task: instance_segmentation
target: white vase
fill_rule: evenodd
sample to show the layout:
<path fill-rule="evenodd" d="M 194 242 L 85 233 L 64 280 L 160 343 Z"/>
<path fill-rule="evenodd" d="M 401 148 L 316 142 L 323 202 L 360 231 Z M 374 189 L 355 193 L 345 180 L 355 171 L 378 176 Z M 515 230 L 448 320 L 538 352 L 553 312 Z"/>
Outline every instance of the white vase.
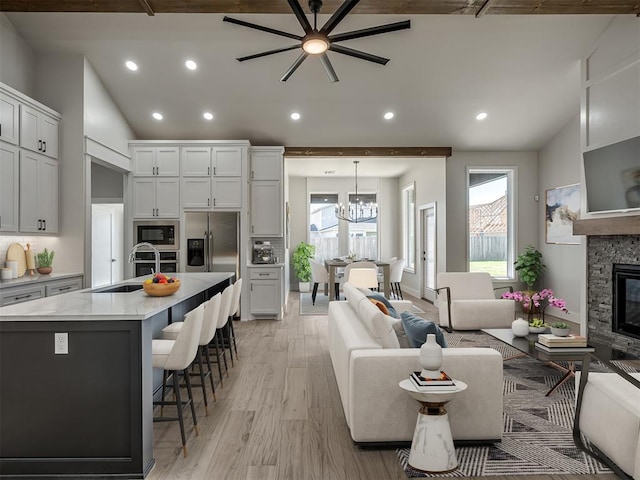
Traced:
<path fill-rule="evenodd" d="M 526 337 L 529 333 L 529 324 L 525 319 L 519 318 L 512 322 L 512 333 L 517 337 Z"/>
<path fill-rule="evenodd" d="M 310 291 L 310 282 L 299 282 L 299 290 L 301 293 L 305 293 Z"/>
<path fill-rule="evenodd" d="M 428 334 L 426 341 L 420 348 L 420 363 L 423 369 L 421 375 L 426 378 L 440 378 L 440 371 L 442 364 L 442 348 L 436 341 L 436 334 Z"/>

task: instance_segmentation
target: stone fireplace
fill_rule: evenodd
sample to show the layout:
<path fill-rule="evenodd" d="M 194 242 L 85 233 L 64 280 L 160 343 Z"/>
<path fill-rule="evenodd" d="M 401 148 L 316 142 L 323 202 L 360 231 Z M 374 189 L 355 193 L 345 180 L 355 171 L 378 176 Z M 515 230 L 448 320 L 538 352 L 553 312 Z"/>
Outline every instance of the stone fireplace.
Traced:
<path fill-rule="evenodd" d="M 640 356 L 640 339 L 614 324 L 614 297 L 619 298 L 619 293 L 614 296 L 614 264 L 617 270 L 626 272 L 636 270 L 640 275 L 640 216 L 591 220 L 580 220 L 574 223 L 574 234 L 588 235 L 587 242 L 587 300 L 588 334 L 590 339 L 611 344 L 621 351 L 625 351 Z M 619 301 L 616 310 L 617 319 L 620 320 L 622 306 Z"/>

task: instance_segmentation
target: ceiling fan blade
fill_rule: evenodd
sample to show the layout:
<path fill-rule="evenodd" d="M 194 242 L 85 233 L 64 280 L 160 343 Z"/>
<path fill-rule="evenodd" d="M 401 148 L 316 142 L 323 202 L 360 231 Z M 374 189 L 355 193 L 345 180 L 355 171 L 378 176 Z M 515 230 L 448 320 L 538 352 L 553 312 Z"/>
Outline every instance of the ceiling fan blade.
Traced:
<path fill-rule="evenodd" d="M 345 0 L 345 2 L 340 6 L 323 26 L 319 33 L 325 35 L 329 35 L 333 30 L 344 18 L 359 2 L 361 0 Z"/>
<path fill-rule="evenodd" d="M 410 20 L 404 21 L 367 28 L 359 30 L 333 35 L 328 37 L 331 42 L 337 42 L 381 34 L 410 28 Z"/>
<path fill-rule="evenodd" d="M 282 83 L 288 80 L 291 76 L 303 62 L 307 57 L 309 55 L 308 53 L 303 51 L 300 55 L 292 65 L 285 73 L 281 79 Z"/>
<path fill-rule="evenodd" d="M 306 34 L 311 33 L 313 30 L 302 8 L 297 0 L 288 0 L 289 6 L 293 11 L 300 24 L 304 30 Z"/>
<path fill-rule="evenodd" d="M 328 76 L 332 83 L 338 82 L 339 80 L 328 57 L 325 52 L 319 56 L 323 67 Z"/>
<path fill-rule="evenodd" d="M 223 19 L 223 21 L 254 29 L 277 35 L 301 41 L 302 37 L 301 36 L 278 30 L 248 22 L 226 16 Z"/>
<path fill-rule="evenodd" d="M 329 48 L 329 50 L 346 55 L 376 63 L 383 65 L 386 65 L 390 59 L 378 56 L 357 50 L 352 49 L 344 46 L 336 45 L 332 43 Z"/>
<path fill-rule="evenodd" d="M 264 52 L 252 55 L 237 58 L 238 61 L 241 62 L 274 54 L 300 48 L 300 45 L 295 45 L 293 46 L 285 47 Z"/>

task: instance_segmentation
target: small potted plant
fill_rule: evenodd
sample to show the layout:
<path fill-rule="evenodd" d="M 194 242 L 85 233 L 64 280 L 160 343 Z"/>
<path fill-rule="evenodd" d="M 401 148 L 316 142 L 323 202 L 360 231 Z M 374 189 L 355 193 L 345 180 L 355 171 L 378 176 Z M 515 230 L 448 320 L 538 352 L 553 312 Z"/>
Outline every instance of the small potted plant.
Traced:
<path fill-rule="evenodd" d="M 314 256 L 316 247 L 305 242 L 300 242 L 296 247 L 293 254 L 293 265 L 296 277 L 299 279 L 299 292 L 310 292 L 311 268 L 309 260 Z"/>
<path fill-rule="evenodd" d="M 558 336 L 564 337 L 569 335 L 570 331 L 569 325 L 567 323 L 563 322 L 556 322 L 552 324 L 551 323 L 550 329 L 551 327 L 551 332 L 553 335 Z"/>
<path fill-rule="evenodd" d="M 537 281 L 543 276 L 546 269 L 546 265 L 542 263 L 542 253 L 535 249 L 532 245 L 526 247 L 524 252 L 519 255 L 514 263 L 515 269 L 518 274 L 521 281 L 527 285 L 528 291 L 533 291 L 533 288 Z"/>
<path fill-rule="evenodd" d="M 52 270 L 52 264 L 54 256 L 54 251 L 49 252 L 46 247 L 42 252 L 38 252 L 36 255 L 37 269 L 38 273 L 45 275 L 46 274 L 50 274 Z"/>
<path fill-rule="evenodd" d="M 532 333 L 544 333 L 546 330 L 547 326 L 542 319 L 538 318 L 534 318 L 529 321 L 529 332 Z"/>

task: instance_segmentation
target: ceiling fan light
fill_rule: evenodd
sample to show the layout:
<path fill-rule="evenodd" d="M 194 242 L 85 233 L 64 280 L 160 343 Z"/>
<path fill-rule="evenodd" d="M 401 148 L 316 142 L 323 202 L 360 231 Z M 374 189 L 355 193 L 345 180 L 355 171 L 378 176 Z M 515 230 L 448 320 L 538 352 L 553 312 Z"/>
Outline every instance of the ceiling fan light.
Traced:
<path fill-rule="evenodd" d="M 321 54 L 327 51 L 329 47 L 329 43 L 325 39 L 318 37 L 312 37 L 307 39 L 303 42 L 302 47 L 304 51 L 310 54 Z"/>

